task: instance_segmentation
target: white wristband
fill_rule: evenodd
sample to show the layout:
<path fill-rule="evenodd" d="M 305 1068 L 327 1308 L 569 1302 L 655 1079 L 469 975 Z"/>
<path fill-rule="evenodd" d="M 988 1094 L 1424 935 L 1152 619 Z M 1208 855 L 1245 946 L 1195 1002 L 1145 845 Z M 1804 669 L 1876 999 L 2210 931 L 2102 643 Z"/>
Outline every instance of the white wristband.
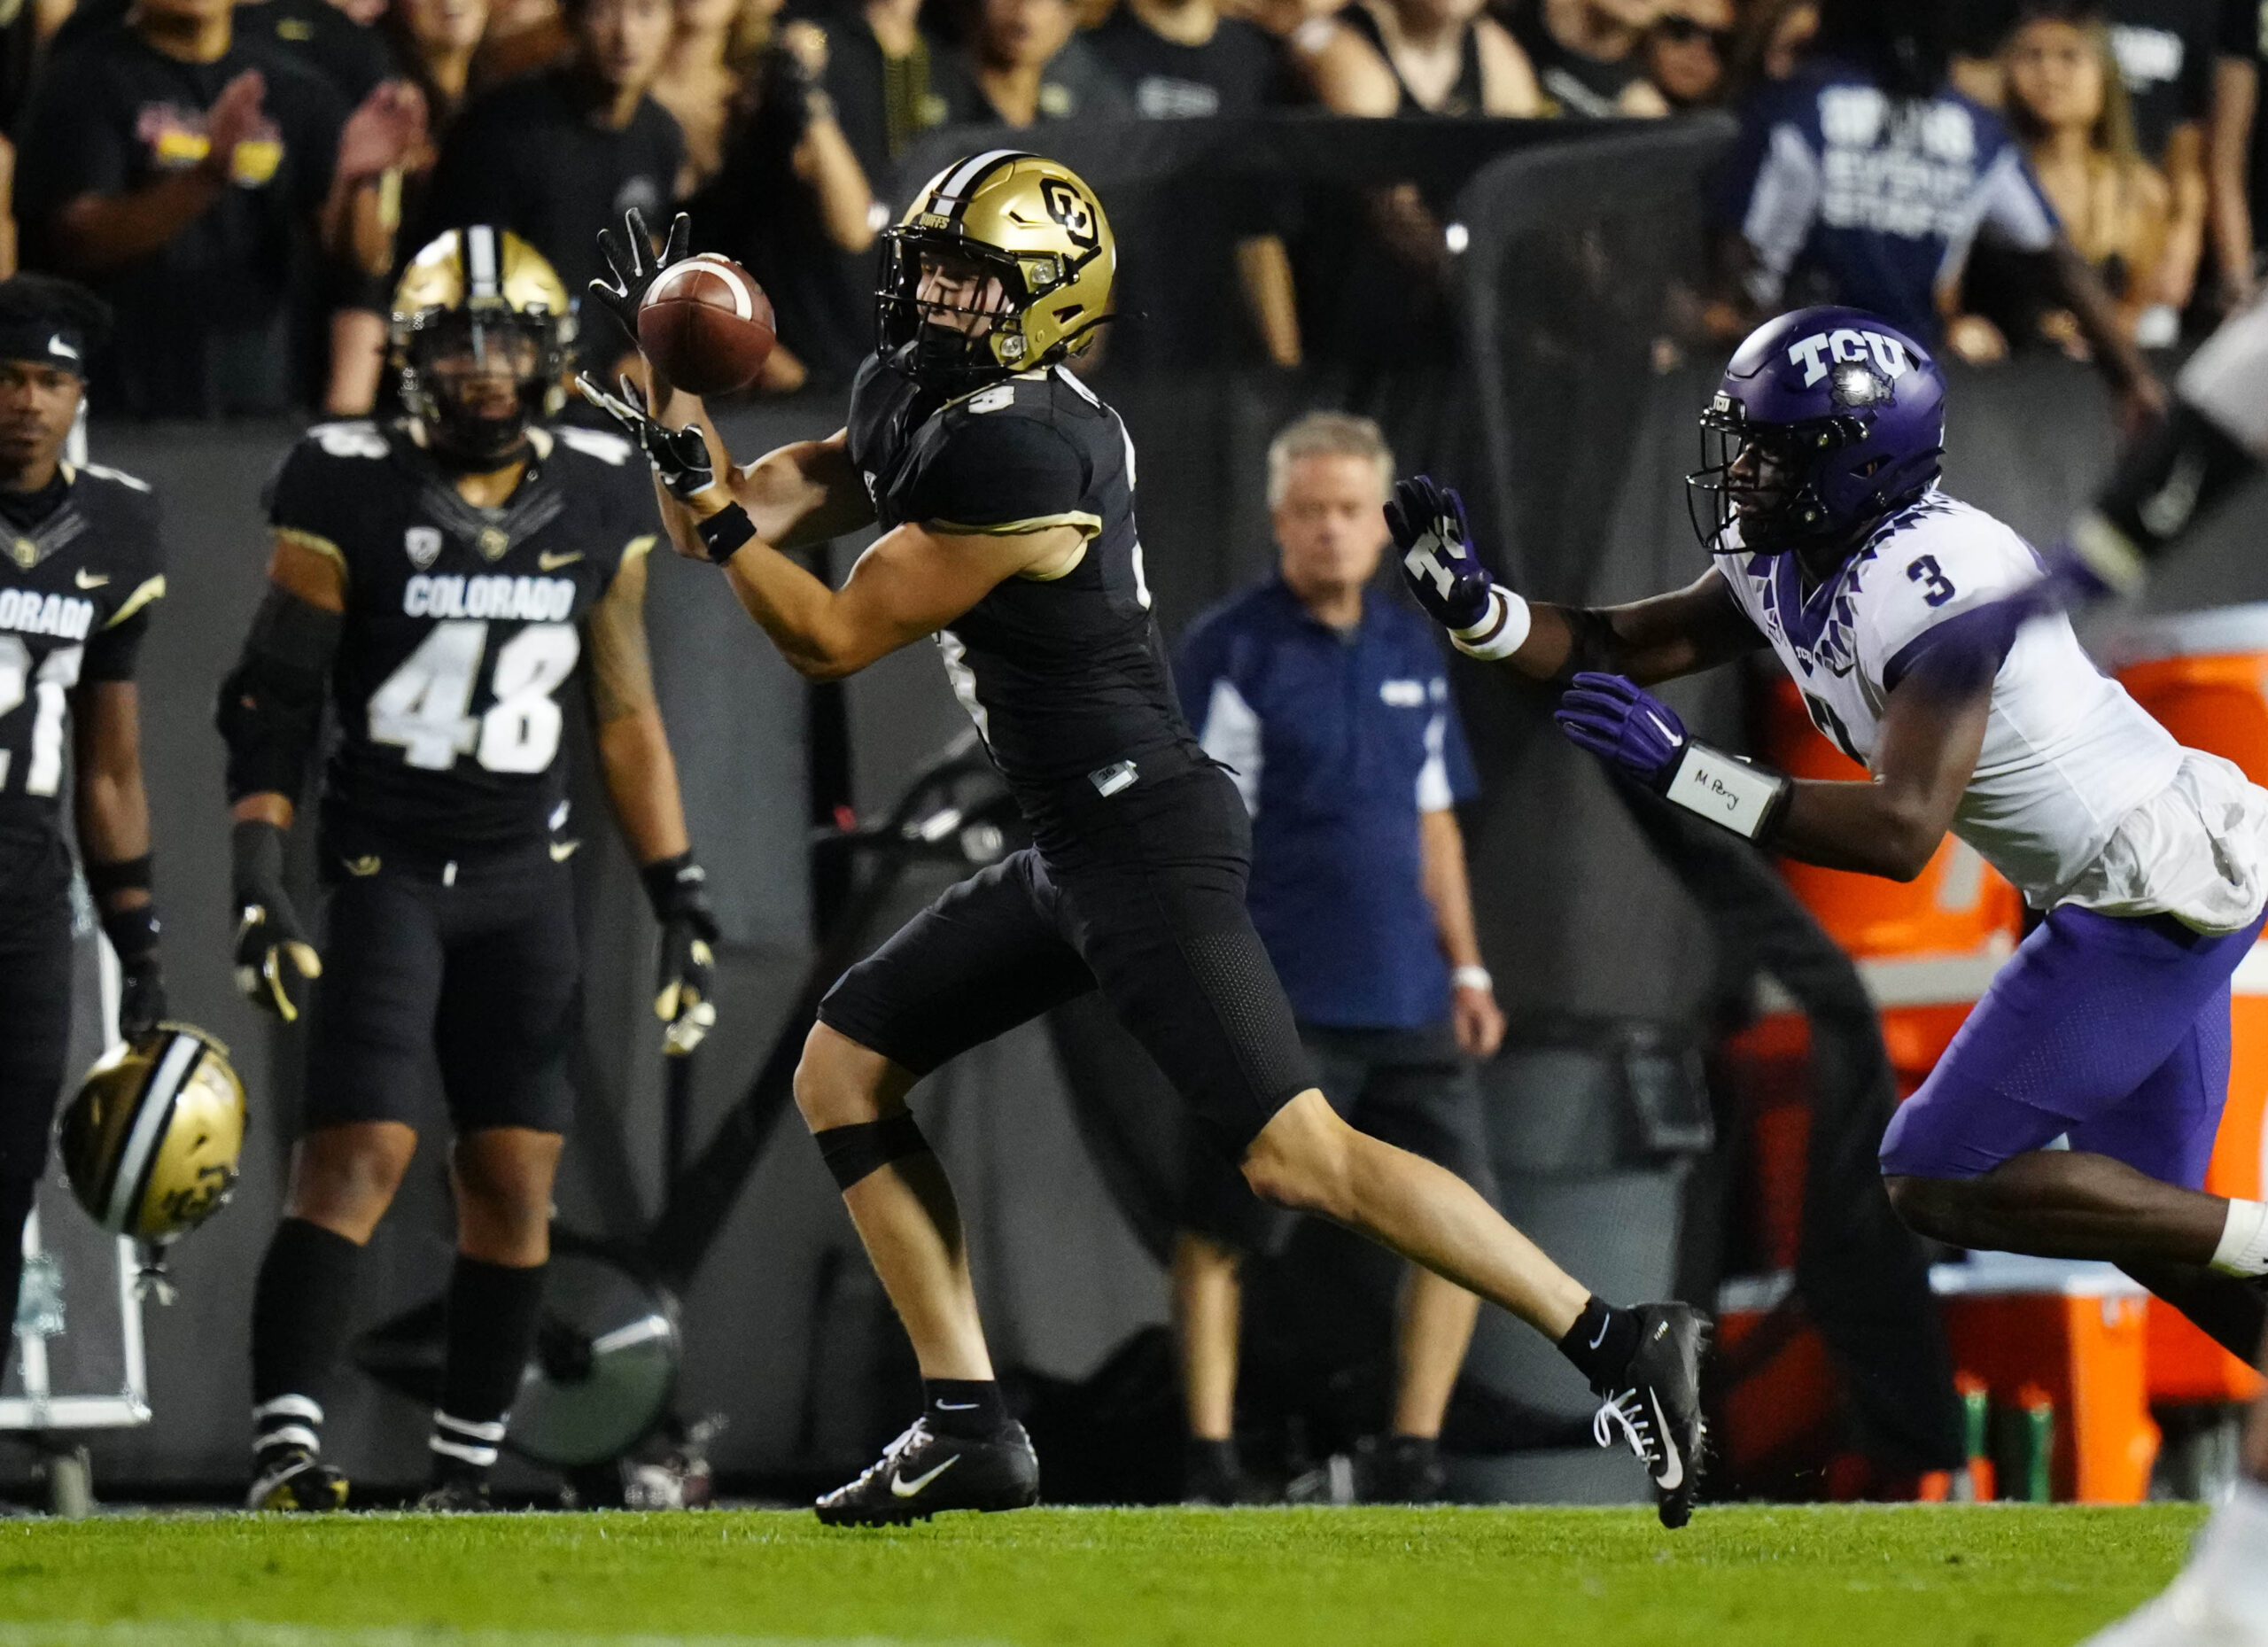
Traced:
<path fill-rule="evenodd" d="M 2222 1274 L 2242 1277 L 2257 1277 L 2268 1272 L 2268 1202 L 2233 1198 L 2229 1204 L 2224 1229 L 2210 1266 Z"/>
<path fill-rule="evenodd" d="M 1697 741 L 1689 741 L 1667 791 L 1667 800 L 1753 842 L 1773 821 L 1792 784 L 1784 774 L 1752 766 L 1735 756 Z"/>
<path fill-rule="evenodd" d="M 1532 616 L 1525 599 L 1500 586 L 1491 586 L 1489 609 L 1480 622 L 1466 628 L 1450 631 L 1453 644 L 1462 652 L 1487 662 L 1508 657 L 1522 645 L 1531 631 Z"/>
<path fill-rule="evenodd" d="M 1454 988 L 1468 988 L 1493 993 L 1493 977 L 1486 967 L 1479 965 L 1462 965 L 1453 969 L 1451 981 Z"/>

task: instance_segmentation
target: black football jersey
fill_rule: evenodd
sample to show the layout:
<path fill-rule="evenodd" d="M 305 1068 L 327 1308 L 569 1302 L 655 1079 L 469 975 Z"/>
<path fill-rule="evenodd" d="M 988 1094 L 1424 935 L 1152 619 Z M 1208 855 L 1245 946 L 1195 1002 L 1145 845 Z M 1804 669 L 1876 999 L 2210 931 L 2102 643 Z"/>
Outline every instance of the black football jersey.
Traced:
<path fill-rule="evenodd" d="M 531 431 L 536 455 L 512 498 L 499 509 L 470 505 L 406 426 L 356 422 L 316 426 L 292 448 L 270 486 L 268 515 L 276 532 L 339 562 L 346 573 L 346 615 L 330 685 L 340 734 L 326 767 L 322 804 L 325 834 L 336 844 L 390 842 L 440 851 L 506 845 L 543 834 L 565 797 L 561 692 L 581 662 L 582 620 L 611 584 L 625 557 L 648 552 L 656 539 L 647 467 L 620 437 L 564 426 Z"/>
<path fill-rule="evenodd" d="M 148 608 L 166 589 L 156 500 L 144 482 L 113 470 L 90 465 L 62 470 L 54 490 L 61 501 L 28 522 L 8 518 L 22 503 L 45 508 L 49 496 L 13 501 L 0 520 L 0 886 L 29 893 L 54 888 L 68 878 L 69 858 L 60 828 L 60 803 L 72 742 L 70 719 L 74 690 L 85 682 L 132 679 Z"/>
<path fill-rule="evenodd" d="M 854 385 L 848 425 L 848 454 L 863 478 L 885 530 L 910 522 L 943 532 L 1006 532 L 1071 524 L 1087 535 L 1087 551 L 1068 572 L 1047 580 L 1019 576 L 1005 581 L 936 636 L 951 682 L 1028 815 L 1045 823 L 1072 785 L 1108 789 L 1123 762 L 1164 768 L 1167 756 L 1193 757 L 1197 744 L 1177 705 L 1145 575 L 1134 511 L 1136 466 L 1132 445 L 1117 415 L 1062 367 L 1021 374 L 941 406 L 925 398 L 895 356 L 873 355 L 863 364 Z"/>

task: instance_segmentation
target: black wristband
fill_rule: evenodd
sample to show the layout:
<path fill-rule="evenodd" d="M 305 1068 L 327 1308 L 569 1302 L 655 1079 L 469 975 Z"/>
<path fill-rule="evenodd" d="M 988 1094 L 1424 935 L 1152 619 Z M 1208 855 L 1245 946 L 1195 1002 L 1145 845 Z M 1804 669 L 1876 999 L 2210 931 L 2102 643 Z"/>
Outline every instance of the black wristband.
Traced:
<path fill-rule="evenodd" d="M 734 553 L 757 535 L 752 521 L 740 504 L 733 501 L 714 515 L 696 523 L 695 528 L 709 560 L 720 565 L 729 561 Z"/>
<path fill-rule="evenodd" d="M 248 905 L 264 902 L 283 886 L 285 831 L 278 825 L 260 820 L 245 820 L 233 824 L 230 839 L 232 865 L 231 892 L 237 912 Z"/>
<path fill-rule="evenodd" d="M 152 854 L 146 852 L 136 858 L 105 863 L 86 862 L 83 866 L 84 876 L 90 894 L 98 901 L 113 893 L 131 890 L 150 890 L 152 885 Z"/>
<path fill-rule="evenodd" d="M 156 953 L 160 927 L 153 905 L 146 903 L 102 914 L 101 927 L 121 966 L 130 970 Z"/>
<path fill-rule="evenodd" d="M 656 920 L 665 922 L 680 913 L 705 905 L 705 874 L 689 851 L 642 866 L 639 873 Z"/>

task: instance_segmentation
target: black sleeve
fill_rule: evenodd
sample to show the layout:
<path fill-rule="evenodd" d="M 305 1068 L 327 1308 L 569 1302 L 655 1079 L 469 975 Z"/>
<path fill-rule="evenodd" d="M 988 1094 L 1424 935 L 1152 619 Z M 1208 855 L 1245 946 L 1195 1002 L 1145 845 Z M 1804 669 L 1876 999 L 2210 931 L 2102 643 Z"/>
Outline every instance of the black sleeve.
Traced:
<path fill-rule="evenodd" d="M 159 512 L 155 496 L 143 492 L 127 499 L 119 529 L 125 540 L 120 561 L 130 569 L 120 579 L 122 594 L 132 609 L 110 621 L 88 639 L 80 676 L 85 681 L 121 681 L 134 679 L 153 605 L 164 594 L 165 559 Z"/>
<path fill-rule="evenodd" d="M 19 136 L 15 210 L 38 245 L 50 214 L 82 195 L 119 193 L 132 181 L 134 155 L 132 131 L 113 117 L 106 66 L 97 50 L 82 49 L 50 58 L 33 83 Z"/>
<path fill-rule="evenodd" d="M 331 458 L 316 444 L 323 436 L 311 435 L 296 443 L 271 478 L 262 498 L 269 523 L 277 532 L 297 535 L 344 558 L 340 544 L 346 535 L 347 490 L 342 472 L 351 460 Z M 353 433 L 328 437 L 344 439 L 362 432 L 350 426 L 338 426 Z M 373 429 L 368 434 L 374 442 L 381 439 Z"/>
<path fill-rule="evenodd" d="M 128 681 L 135 678 L 139 655 L 149 627 L 151 607 L 146 603 L 126 618 L 97 632 L 87 643 L 81 671 L 82 681 Z"/>
<path fill-rule="evenodd" d="M 961 413 L 959 421 L 922 467 L 908 492 L 905 517 L 941 530 L 996 532 L 1061 524 L 1076 524 L 1091 532 L 1100 524 L 1092 513 L 1080 509 L 1086 487 L 1085 466 L 1075 447 L 1042 420 L 1009 413 Z"/>
<path fill-rule="evenodd" d="M 2218 48 L 2219 56 L 2256 62 L 2260 57 L 2264 33 L 2268 33 L 2268 19 L 2264 18 L 2258 0 L 2221 0 Z"/>

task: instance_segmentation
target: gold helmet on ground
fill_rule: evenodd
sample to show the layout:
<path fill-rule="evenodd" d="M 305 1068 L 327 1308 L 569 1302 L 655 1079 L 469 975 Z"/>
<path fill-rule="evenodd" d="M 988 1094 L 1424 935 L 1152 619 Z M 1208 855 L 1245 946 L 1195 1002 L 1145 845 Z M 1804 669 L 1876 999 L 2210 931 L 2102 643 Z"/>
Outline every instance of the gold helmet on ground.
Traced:
<path fill-rule="evenodd" d="M 949 166 L 921 190 L 898 226 L 885 232 L 878 315 L 879 345 L 886 353 L 913 343 L 912 370 L 950 389 L 966 390 L 985 380 L 1048 365 L 1086 348 L 1108 311 L 1116 260 L 1115 237 L 1095 192 L 1068 167 L 1034 154 L 999 149 Z M 990 276 L 970 304 L 954 305 L 920 298 L 924 260 L 956 273 Z"/>
<path fill-rule="evenodd" d="M 554 268 L 532 245 L 510 231 L 477 225 L 440 234 L 412 258 L 395 290 L 391 322 L 392 360 L 400 374 L 402 401 L 436 439 L 465 458 L 489 459 L 508 455 L 520 445 L 529 421 L 559 409 L 576 323 L 567 291 Z M 488 371 L 501 361 L 518 385 L 517 408 L 507 416 L 501 407 L 471 404 L 455 394 L 444 362 L 463 361 L 467 370 Z"/>
<path fill-rule="evenodd" d="M 202 1223 L 228 1200 L 236 1181 L 246 1123 L 245 1092 L 221 1042 L 190 1025 L 169 1022 L 136 1041 L 115 1047 L 94 1066 L 58 1123 L 59 1154 L 75 1198 L 103 1229 L 153 1245 L 169 1241 Z"/>

